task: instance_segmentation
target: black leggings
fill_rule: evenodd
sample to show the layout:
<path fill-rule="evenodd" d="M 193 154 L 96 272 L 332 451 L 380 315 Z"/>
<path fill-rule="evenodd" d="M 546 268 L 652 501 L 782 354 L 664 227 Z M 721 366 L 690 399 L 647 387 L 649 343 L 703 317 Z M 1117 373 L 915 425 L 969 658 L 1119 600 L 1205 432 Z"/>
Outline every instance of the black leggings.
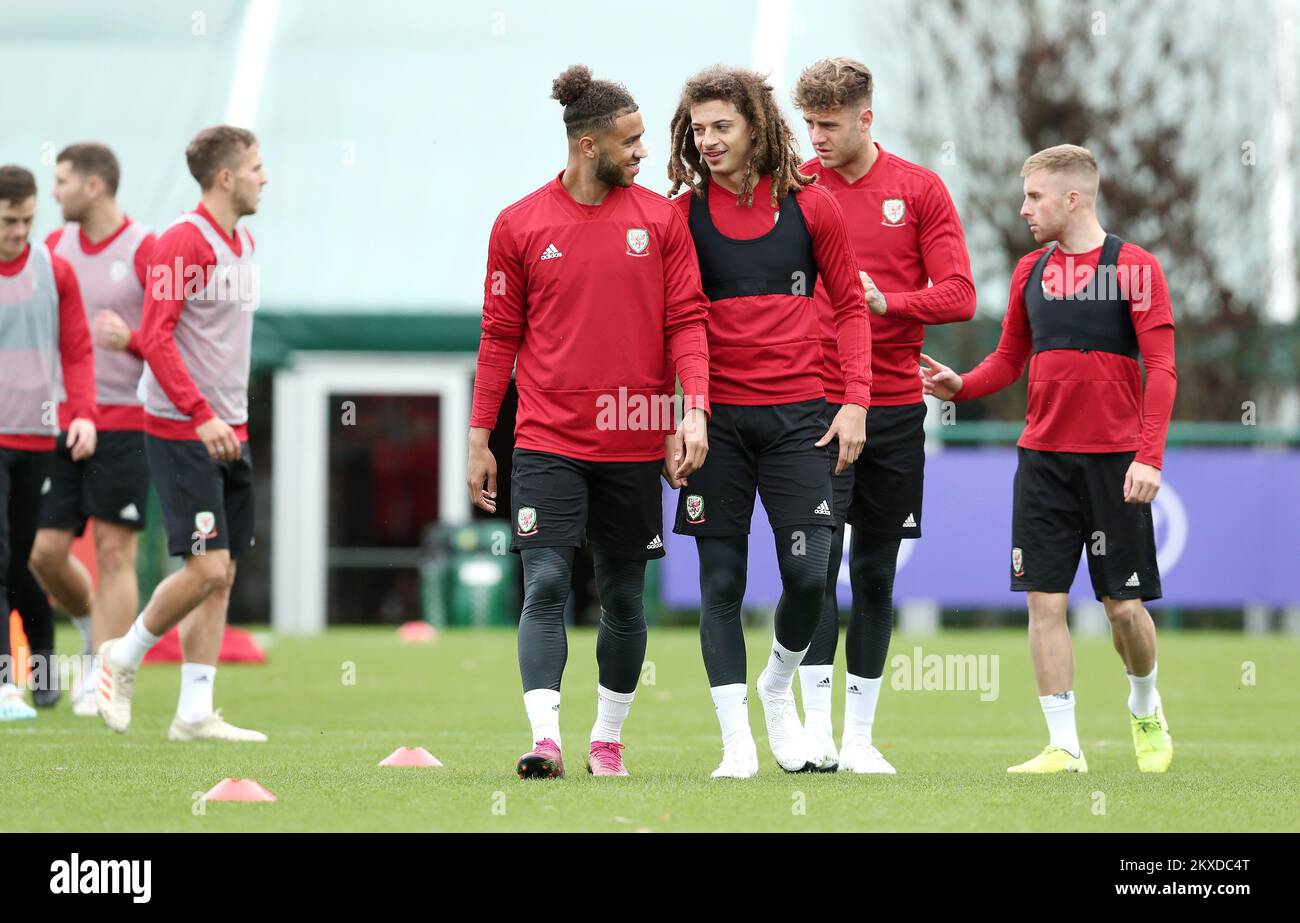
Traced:
<path fill-rule="evenodd" d="M 882 675 L 893 627 L 893 606 L 892 593 L 898 553 L 901 539 L 873 536 L 860 528 L 853 531 L 850 555 L 850 579 L 852 591 L 852 604 L 846 641 L 847 670 L 851 675 L 877 679 Z M 839 614 L 836 589 L 842 554 L 843 526 L 837 529 L 837 538 L 826 576 L 826 591 L 821 614 L 813 640 L 803 663 L 807 665 L 829 665 L 833 663 L 839 636 Z"/>
<path fill-rule="evenodd" d="M 748 535 L 697 538 L 701 592 L 701 646 L 710 687 L 745 683 L 747 666 L 743 629 L 740 616 L 746 583 Z M 833 532 L 828 526 L 796 526 L 773 529 L 783 591 L 776 610 L 775 633 L 777 642 L 788 650 L 801 651 L 807 647 L 819 620 L 825 575 Z"/>
<path fill-rule="evenodd" d="M 0 655 L 11 656 L 9 633 L 9 611 L 16 608 L 21 616 L 32 653 L 52 651 L 54 646 L 54 621 L 48 598 L 29 569 L 28 562 L 37 529 L 41 487 L 46 473 L 45 453 L 0 448 L 0 487 L 6 499 L 5 508 L 0 512 L 5 518 L 5 534 L 0 542 L 0 598 L 6 601 L 0 633 Z"/>
<path fill-rule="evenodd" d="M 518 655 L 524 691 L 542 688 L 558 691 L 567 658 L 567 639 L 564 623 L 564 610 L 571 591 L 575 548 L 528 548 L 521 552 L 525 580 L 524 599 L 518 634 Z M 601 610 L 596 649 L 600 685 L 616 693 L 634 693 L 645 658 L 647 635 L 643 604 L 646 561 L 614 557 L 597 552 L 593 557 Z"/>

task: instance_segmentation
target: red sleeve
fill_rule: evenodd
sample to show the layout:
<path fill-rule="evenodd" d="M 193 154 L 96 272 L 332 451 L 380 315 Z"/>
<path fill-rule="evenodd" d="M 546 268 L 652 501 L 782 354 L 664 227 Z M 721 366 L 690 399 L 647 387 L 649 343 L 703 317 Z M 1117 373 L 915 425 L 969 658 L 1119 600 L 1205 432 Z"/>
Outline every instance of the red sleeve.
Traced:
<path fill-rule="evenodd" d="M 837 342 L 845 384 L 845 402 L 869 408 L 871 381 L 871 338 L 867 307 L 854 253 L 849 240 L 842 213 L 833 195 L 819 186 L 808 186 L 803 188 L 804 204 L 815 203 L 809 225 L 820 282 L 832 303 Z"/>
<path fill-rule="evenodd" d="M 704 294 L 692 238 L 679 209 L 673 208 L 665 227 L 665 238 L 662 245 L 665 286 L 665 328 L 671 360 L 682 387 L 683 412 L 698 408 L 710 413 L 708 397 L 708 353 L 706 327 L 708 301 Z"/>
<path fill-rule="evenodd" d="M 188 416 L 195 427 L 216 416 L 195 384 L 175 344 L 174 330 L 184 306 L 182 295 L 186 279 L 192 279 L 195 272 L 205 273 L 215 262 L 215 256 L 196 228 L 183 224 L 170 230 L 159 239 L 151 255 L 139 336 L 144 358 L 166 395 L 179 412 Z M 173 278 L 180 266 L 181 278 Z"/>
<path fill-rule="evenodd" d="M 923 200 L 918 218 L 921 254 L 931 285 L 918 291 L 884 293 L 888 313 L 925 324 L 940 324 L 969 321 L 974 315 L 977 301 L 968 252 L 959 216 L 948 191 L 936 175 Z"/>
<path fill-rule="evenodd" d="M 147 287 L 148 268 L 152 251 L 157 241 L 156 235 L 151 232 L 140 242 L 134 257 L 134 266 L 137 277 L 142 287 Z M 139 359 L 144 359 L 140 330 L 131 330 L 126 350 Z"/>
<path fill-rule="evenodd" d="M 1134 460 L 1158 468 L 1162 467 L 1163 453 L 1177 389 L 1173 314 L 1167 284 L 1158 260 L 1145 251 L 1126 243 L 1124 255 L 1141 268 L 1142 272 L 1121 274 L 1121 284 L 1127 284 L 1133 322 L 1146 375 L 1142 414 L 1142 445 Z"/>
<path fill-rule="evenodd" d="M 85 311 L 75 273 L 71 266 L 60 257 L 52 256 L 52 266 L 59 298 L 59 344 L 64 386 L 73 419 L 82 418 L 94 423 L 96 419 L 96 398 L 93 347 L 85 315 Z"/>
<path fill-rule="evenodd" d="M 1024 290 L 1028 277 L 1041 251 L 1037 251 L 1018 262 L 1011 281 L 1008 306 L 1003 322 L 1001 338 L 996 350 L 970 371 L 962 375 L 963 383 L 961 390 L 954 397 L 955 401 L 975 400 L 993 393 L 1015 382 L 1022 374 L 1032 352 L 1032 334 L 1029 328 L 1024 299 Z"/>
<path fill-rule="evenodd" d="M 497 220 L 490 236 L 479 349 L 470 422 L 471 427 L 493 429 L 514 368 L 525 325 L 526 305 L 526 280 L 523 263 L 519 257 L 511 234 L 506 224 L 506 217 L 503 213 Z"/>

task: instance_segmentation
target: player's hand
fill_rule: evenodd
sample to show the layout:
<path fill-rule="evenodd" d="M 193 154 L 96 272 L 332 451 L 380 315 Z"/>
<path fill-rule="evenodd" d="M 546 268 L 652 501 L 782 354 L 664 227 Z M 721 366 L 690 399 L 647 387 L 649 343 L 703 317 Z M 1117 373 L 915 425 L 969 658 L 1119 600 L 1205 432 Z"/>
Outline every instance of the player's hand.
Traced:
<path fill-rule="evenodd" d="M 860 270 L 859 275 L 863 288 L 869 310 L 877 316 L 884 316 L 887 311 L 886 299 L 876 286 L 870 276 L 864 271 Z"/>
<path fill-rule="evenodd" d="M 219 418 L 213 417 L 197 427 L 196 432 L 206 448 L 211 459 L 218 462 L 239 459 L 241 452 L 239 441 L 232 427 Z"/>
<path fill-rule="evenodd" d="M 942 400 L 948 400 L 954 397 L 962 388 L 964 383 L 962 377 L 952 369 L 934 360 L 922 352 L 920 358 L 930 367 L 920 366 L 919 371 L 924 394 L 934 396 Z"/>
<path fill-rule="evenodd" d="M 665 454 L 660 474 L 672 489 L 680 489 L 685 482 L 677 478 L 675 473 L 679 468 L 685 456 L 684 442 L 680 427 L 676 432 L 666 435 L 664 447 Z"/>
<path fill-rule="evenodd" d="M 1155 467 L 1134 461 L 1129 467 L 1126 473 L 1124 488 L 1124 499 L 1127 504 L 1149 504 L 1156 498 L 1161 482 L 1161 470 Z"/>
<path fill-rule="evenodd" d="M 70 422 L 67 432 L 67 443 L 73 461 L 81 461 L 93 455 L 97 442 L 97 432 L 94 424 L 89 420 L 82 418 L 76 418 Z"/>
<path fill-rule="evenodd" d="M 826 446 L 832 439 L 839 438 L 839 454 L 834 472 L 837 475 L 855 462 L 861 453 L 866 441 L 866 408 L 856 404 L 845 404 L 840 408 L 826 433 L 815 445 L 819 447 Z"/>
<path fill-rule="evenodd" d="M 679 426 L 675 435 L 678 440 L 677 447 L 682 455 L 668 483 L 685 486 L 689 476 L 701 468 L 708 454 L 707 416 L 702 409 L 696 408 L 687 412 Z"/>
<path fill-rule="evenodd" d="M 489 513 L 496 513 L 497 479 L 497 467 L 495 459 L 488 445 L 489 430 L 472 426 L 470 430 L 467 482 L 471 504 Z"/>
<path fill-rule="evenodd" d="M 93 317 L 92 332 L 95 345 L 117 351 L 125 351 L 130 340 L 131 330 L 124 320 L 116 313 L 110 310 L 101 310 Z"/>

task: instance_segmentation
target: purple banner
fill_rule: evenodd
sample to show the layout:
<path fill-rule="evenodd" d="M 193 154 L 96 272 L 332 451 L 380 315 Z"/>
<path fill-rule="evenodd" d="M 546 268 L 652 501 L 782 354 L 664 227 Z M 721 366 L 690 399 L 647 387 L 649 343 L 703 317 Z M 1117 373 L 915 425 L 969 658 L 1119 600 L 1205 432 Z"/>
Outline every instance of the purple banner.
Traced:
<path fill-rule="evenodd" d="M 1172 449 L 1166 452 L 1161 488 L 1153 509 L 1164 598 L 1153 605 L 1222 608 L 1258 603 L 1279 607 L 1300 603 L 1300 453 L 1243 449 Z M 947 607 L 1021 608 L 1025 595 L 1009 591 L 1011 492 L 1016 463 L 1014 448 L 993 449 L 947 449 L 927 457 L 922 539 L 903 541 L 894 593 L 898 606 L 912 600 L 931 600 Z M 662 598 L 666 606 L 689 609 L 699 607 L 698 564 L 694 540 L 670 533 L 677 503 L 675 491 L 665 490 L 666 557 L 662 571 Z M 746 605 L 773 607 L 781 592 L 771 530 L 760 502 L 756 504 L 751 530 Z M 1081 601 L 1094 598 L 1082 555 L 1070 599 Z M 839 585 L 840 602 L 848 603 L 847 541 Z"/>

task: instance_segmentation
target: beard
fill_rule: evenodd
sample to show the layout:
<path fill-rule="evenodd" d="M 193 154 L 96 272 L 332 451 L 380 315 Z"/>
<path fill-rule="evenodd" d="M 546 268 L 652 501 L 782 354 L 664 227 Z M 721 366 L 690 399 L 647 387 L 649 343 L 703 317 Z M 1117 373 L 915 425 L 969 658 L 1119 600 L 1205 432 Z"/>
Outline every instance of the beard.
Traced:
<path fill-rule="evenodd" d="M 626 187 L 633 184 L 635 178 L 629 179 L 625 177 L 624 167 L 608 157 L 602 152 L 599 156 L 595 175 L 598 180 L 608 185 Z"/>

